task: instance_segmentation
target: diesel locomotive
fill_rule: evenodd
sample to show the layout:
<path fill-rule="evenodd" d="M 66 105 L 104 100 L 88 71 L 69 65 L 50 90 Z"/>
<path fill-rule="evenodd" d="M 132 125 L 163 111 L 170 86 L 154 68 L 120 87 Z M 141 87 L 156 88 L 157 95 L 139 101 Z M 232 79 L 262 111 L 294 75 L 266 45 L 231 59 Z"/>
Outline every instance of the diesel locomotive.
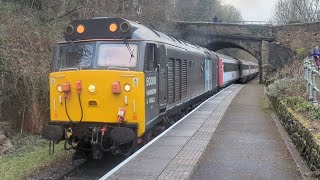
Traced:
<path fill-rule="evenodd" d="M 194 106 L 215 93 L 221 88 L 237 80 L 245 82 L 258 74 L 257 64 L 228 57 L 211 51 L 146 27 L 141 24 L 121 18 L 96 18 L 94 19 L 73 21 L 64 29 L 65 41 L 56 43 L 54 50 L 54 57 L 52 63 L 52 71 L 49 76 L 50 96 L 50 119 L 48 127 L 44 129 L 43 136 L 55 143 L 64 141 L 66 149 L 76 149 L 76 154 L 89 155 L 95 159 L 100 159 L 105 151 L 110 151 L 116 154 L 129 154 L 138 146 L 147 142 L 153 134 L 160 132 L 167 126 L 174 123 L 174 119 L 188 112 Z"/>

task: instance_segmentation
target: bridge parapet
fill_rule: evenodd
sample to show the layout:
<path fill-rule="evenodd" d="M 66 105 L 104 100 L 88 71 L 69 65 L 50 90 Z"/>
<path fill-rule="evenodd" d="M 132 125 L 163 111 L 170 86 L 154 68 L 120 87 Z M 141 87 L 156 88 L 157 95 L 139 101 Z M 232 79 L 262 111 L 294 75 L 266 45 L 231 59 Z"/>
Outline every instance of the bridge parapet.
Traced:
<path fill-rule="evenodd" d="M 267 40 L 269 41 L 274 39 L 272 26 L 268 25 L 246 24 L 236 24 L 224 23 L 202 22 L 177 21 L 174 22 L 176 27 L 180 32 L 179 33 L 185 36 L 186 35 L 191 35 L 195 34 L 200 35 L 205 35 L 213 37 L 224 37 L 238 39 L 244 39 L 263 40 Z"/>

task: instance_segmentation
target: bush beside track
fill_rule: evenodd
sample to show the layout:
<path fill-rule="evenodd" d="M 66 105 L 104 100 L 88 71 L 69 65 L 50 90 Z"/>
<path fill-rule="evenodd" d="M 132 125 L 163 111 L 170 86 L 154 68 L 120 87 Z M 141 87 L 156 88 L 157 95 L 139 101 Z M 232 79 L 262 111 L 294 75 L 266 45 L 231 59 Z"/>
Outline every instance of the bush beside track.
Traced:
<path fill-rule="evenodd" d="M 48 143 L 39 136 L 29 134 L 38 134 L 48 119 L 48 74 L 50 70 L 50 62 L 52 54 L 52 42 L 60 37 L 62 26 L 64 21 L 43 23 L 37 15 L 36 11 L 20 4 L 0 0 L 0 169 L 1 179 L 23 179 L 34 171 L 51 165 L 58 161 L 68 158 L 71 154 L 65 152 L 62 147 L 57 146 L 56 153 L 50 156 L 48 154 Z"/>
<path fill-rule="evenodd" d="M 293 109 L 287 107 L 287 104 L 282 100 L 275 98 L 269 98 L 273 108 L 290 136 L 294 144 L 310 168 L 315 174 L 316 178 L 320 178 L 320 172 L 319 174 L 320 164 L 320 148 L 319 123 L 312 122 L 294 111 Z"/>
<path fill-rule="evenodd" d="M 271 106 L 279 118 L 282 124 L 291 138 L 293 143 L 309 167 L 313 172 L 315 177 L 320 178 L 320 111 L 320 107 L 313 104 L 307 100 L 306 88 L 306 84 L 303 78 L 303 61 L 295 61 L 294 63 L 277 72 L 273 81 L 267 88 L 266 94 L 269 99 Z"/>

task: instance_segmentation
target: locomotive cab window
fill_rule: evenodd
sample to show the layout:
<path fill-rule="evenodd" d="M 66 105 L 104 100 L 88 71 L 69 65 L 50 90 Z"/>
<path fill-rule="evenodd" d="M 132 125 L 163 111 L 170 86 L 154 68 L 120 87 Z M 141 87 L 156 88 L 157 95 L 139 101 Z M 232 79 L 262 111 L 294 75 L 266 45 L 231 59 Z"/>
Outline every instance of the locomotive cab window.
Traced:
<path fill-rule="evenodd" d="M 157 69 L 157 64 L 155 55 L 156 45 L 154 44 L 148 43 L 146 44 L 145 55 L 145 60 L 144 69 L 147 71 L 156 71 Z"/>
<path fill-rule="evenodd" d="M 93 44 L 66 44 L 68 45 L 63 45 L 59 47 L 56 64 L 55 68 L 59 70 L 68 69 L 77 69 L 88 68 L 91 66 L 93 59 L 94 51 Z"/>
<path fill-rule="evenodd" d="M 138 46 L 135 44 L 100 44 L 98 50 L 98 54 L 97 65 L 101 67 L 135 67 L 137 62 L 137 58 Z"/>

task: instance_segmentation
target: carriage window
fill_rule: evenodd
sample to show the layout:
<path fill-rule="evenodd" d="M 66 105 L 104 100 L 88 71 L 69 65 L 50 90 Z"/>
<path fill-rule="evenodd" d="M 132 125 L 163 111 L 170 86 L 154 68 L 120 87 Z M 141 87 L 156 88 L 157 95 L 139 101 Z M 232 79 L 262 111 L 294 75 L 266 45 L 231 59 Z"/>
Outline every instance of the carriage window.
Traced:
<path fill-rule="evenodd" d="M 79 69 L 83 68 L 87 68 L 91 65 L 93 58 L 93 44 L 73 44 L 75 45 L 67 44 L 69 45 L 64 45 L 59 48 L 59 52 L 57 61 L 56 66 L 56 68 L 60 70 L 63 69 L 77 68 Z"/>
<path fill-rule="evenodd" d="M 224 72 L 238 71 L 238 65 L 237 64 L 229 63 L 223 63 Z"/>
<path fill-rule="evenodd" d="M 155 59 L 155 52 L 156 46 L 157 45 L 148 43 L 146 46 L 145 57 L 145 68 L 143 68 L 147 71 L 155 71 L 157 67 L 157 65 Z"/>
<path fill-rule="evenodd" d="M 135 44 L 128 44 L 128 47 L 124 44 L 101 44 L 99 47 L 98 57 L 98 61 L 97 62 L 98 66 L 119 67 L 136 67 L 138 46 Z"/>

